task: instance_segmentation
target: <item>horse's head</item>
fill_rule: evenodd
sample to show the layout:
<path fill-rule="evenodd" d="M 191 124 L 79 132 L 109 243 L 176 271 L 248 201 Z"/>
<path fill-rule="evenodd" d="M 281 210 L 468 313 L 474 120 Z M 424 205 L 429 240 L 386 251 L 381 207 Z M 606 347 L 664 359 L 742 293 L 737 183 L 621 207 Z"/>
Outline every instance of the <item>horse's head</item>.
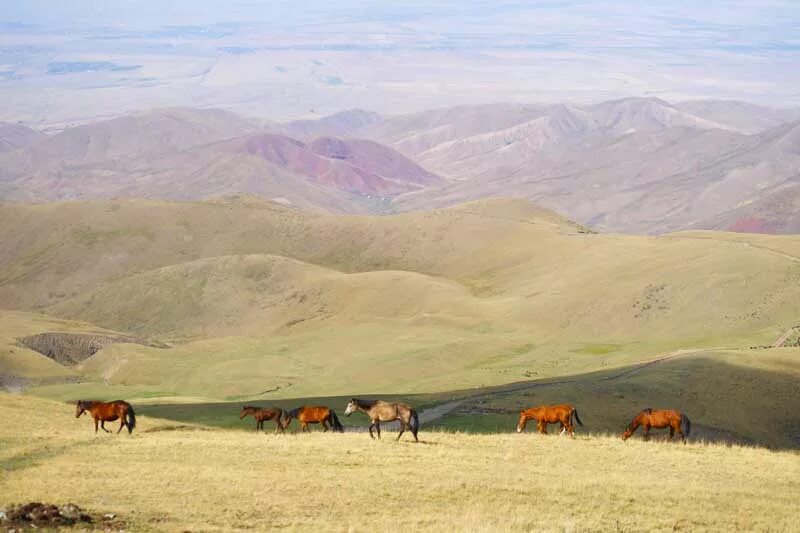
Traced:
<path fill-rule="evenodd" d="M 86 402 L 82 400 L 78 400 L 76 406 L 76 418 L 79 418 L 86 410 L 89 406 L 88 407 L 88 402 Z"/>
<path fill-rule="evenodd" d="M 622 435 L 622 440 L 624 441 L 631 437 L 633 433 L 633 431 L 631 427 L 630 426 L 625 429 L 625 430 Z"/>
<path fill-rule="evenodd" d="M 240 413 L 240 417 L 238 418 L 242 419 L 252 412 L 252 407 L 246 406 L 244 407 L 243 407 Z"/>
<path fill-rule="evenodd" d="M 527 418 L 523 410 L 522 412 L 521 410 L 519 420 L 517 425 L 516 430 L 519 433 L 523 432 L 527 423 Z"/>
<path fill-rule="evenodd" d="M 345 415 L 348 416 L 358 410 L 358 404 L 356 399 L 354 398 L 349 401 L 344 412 Z"/>

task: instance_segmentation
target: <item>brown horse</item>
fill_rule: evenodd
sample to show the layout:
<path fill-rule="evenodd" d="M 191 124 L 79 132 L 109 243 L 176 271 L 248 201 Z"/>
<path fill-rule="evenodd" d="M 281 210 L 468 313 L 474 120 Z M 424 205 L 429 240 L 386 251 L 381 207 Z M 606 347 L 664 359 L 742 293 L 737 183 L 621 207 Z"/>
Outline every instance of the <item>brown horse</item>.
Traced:
<path fill-rule="evenodd" d="M 308 424 L 317 423 L 321 424 L 324 432 L 328 431 L 329 425 L 335 432 L 343 432 L 344 430 L 335 412 L 330 408 L 323 406 L 303 406 L 285 412 L 285 416 L 283 424 L 283 428 L 287 428 L 293 419 L 296 417 L 301 425 L 301 432 L 309 431 Z"/>
<path fill-rule="evenodd" d="M 134 411 L 131 405 L 125 401 L 119 400 L 107 403 L 107 402 L 79 400 L 76 405 L 76 418 L 79 418 L 84 412 L 88 411 L 92 416 L 94 420 L 95 431 L 97 434 L 98 428 L 98 422 L 100 422 L 100 426 L 105 432 L 110 433 L 104 426 L 105 421 L 114 421 L 120 418 L 120 426 L 117 433 L 121 431 L 123 427 L 127 427 L 129 434 L 132 432 L 136 424 L 136 420 Z"/>
<path fill-rule="evenodd" d="M 371 422 L 369 429 L 370 436 L 374 438 L 373 429 L 374 427 L 380 439 L 380 422 L 396 421 L 400 421 L 400 432 L 397 437 L 398 441 L 406 429 L 410 430 L 416 443 L 418 440 L 417 435 L 419 427 L 418 413 L 405 403 L 391 403 L 379 400 L 373 401 L 366 401 L 353 398 L 347 405 L 344 415 L 348 416 L 357 411 L 362 411 L 370 418 Z"/>
<path fill-rule="evenodd" d="M 573 418 L 579 425 L 583 425 L 578 415 L 577 411 L 573 406 L 566 404 L 561 405 L 543 406 L 521 410 L 518 424 L 516 429 L 518 433 L 523 432 L 529 419 L 535 419 L 537 422 L 537 429 L 539 433 L 547 434 L 547 424 L 559 423 L 561 428 L 560 435 L 567 431 L 574 439 L 574 429 Z"/>
<path fill-rule="evenodd" d="M 244 406 L 240 413 L 240 419 L 242 419 L 249 415 L 252 415 L 256 421 L 256 432 L 263 429 L 264 423 L 266 421 L 274 420 L 276 424 L 275 434 L 279 429 L 282 434 L 285 431 L 281 421 L 283 414 L 283 409 L 275 407 L 271 408 L 262 408 L 251 406 Z"/>
<path fill-rule="evenodd" d="M 671 441 L 676 430 L 680 434 L 684 445 L 691 430 L 691 423 L 688 417 L 679 411 L 671 410 L 654 410 L 650 408 L 646 408 L 637 414 L 625 430 L 622 436 L 622 440 L 628 440 L 640 425 L 644 427 L 644 439 L 646 442 L 649 438 L 649 432 L 651 428 L 661 429 L 669 427 L 670 434 L 669 438 Z"/>

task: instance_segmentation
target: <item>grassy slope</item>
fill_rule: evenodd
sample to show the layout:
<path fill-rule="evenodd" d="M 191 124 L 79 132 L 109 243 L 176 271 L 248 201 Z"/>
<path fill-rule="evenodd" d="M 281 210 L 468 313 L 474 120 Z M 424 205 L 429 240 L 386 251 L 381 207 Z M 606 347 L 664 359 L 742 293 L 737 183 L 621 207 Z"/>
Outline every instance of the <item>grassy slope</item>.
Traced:
<path fill-rule="evenodd" d="M 800 462 L 796 452 L 772 452 L 761 449 L 693 444 L 682 446 L 585 436 L 575 440 L 531 435 L 472 435 L 424 432 L 423 443 L 372 441 L 363 433 L 265 436 L 243 431 L 158 431 L 169 424 L 142 416 L 134 436 L 93 435 L 88 419 L 74 420 L 74 407 L 33 398 L 0 394 L 0 463 L 5 474 L 0 479 L 1 504 L 37 500 L 74 503 L 97 512 L 115 512 L 134 530 L 214 530 L 283 528 L 325 530 L 581 530 L 790 530 L 796 526 L 795 503 L 799 497 Z M 31 410 L 49 413 L 47 425 L 29 423 Z"/>
<path fill-rule="evenodd" d="M 567 402 L 576 406 L 585 425 L 580 431 L 620 433 L 634 415 L 643 408 L 680 408 L 693 420 L 693 437 L 701 439 L 757 443 L 779 448 L 797 448 L 800 444 L 800 399 L 796 392 L 800 371 L 800 349 L 773 349 L 773 350 L 715 351 L 682 354 L 659 364 L 632 369 L 604 371 L 570 377 L 498 387 L 481 391 L 481 395 L 467 400 L 455 411 L 434 425 L 446 429 L 470 428 L 475 431 L 504 431 L 515 426 L 519 409 L 537 405 Z"/>
<path fill-rule="evenodd" d="M 174 204 L 137 200 L 0 207 L 0 295 L 5 307 L 35 309 L 177 344 L 170 350 L 118 344 L 101 351 L 82 366 L 86 383 L 77 389 L 49 388 L 39 392 L 60 397 L 85 392 L 220 398 L 251 396 L 280 386 L 269 398 L 348 394 L 441 392 L 620 367 L 681 348 L 738 347 L 769 343 L 796 322 L 800 264 L 789 255 L 800 246 L 798 237 L 773 238 L 768 246 L 743 245 L 736 236 L 708 233 L 653 238 L 582 233 L 579 227 L 523 201 L 501 200 L 478 202 L 445 210 L 377 218 L 312 215 L 249 199 Z M 3 325 L 10 340 L 18 334 Z"/>
<path fill-rule="evenodd" d="M 585 425 L 580 431 L 619 433 L 636 413 L 644 407 L 681 408 L 693 421 L 693 438 L 765 445 L 776 448 L 797 448 L 800 443 L 800 400 L 795 391 L 800 374 L 800 349 L 772 349 L 772 350 L 683 353 L 661 363 L 490 387 L 422 394 L 399 393 L 368 396 L 406 401 L 424 413 L 427 408 L 456 400 L 461 402 L 456 408 L 425 427 L 474 432 L 507 432 L 514 428 L 519 410 L 535 405 L 569 402 L 576 406 Z M 320 397 L 312 390 L 300 395 L 290 387 L 253 398 L 230 398 L 228 402 L 168 397 L 172 392 L 154 384 L 152 388 L 111 386 L 88 383 L 83 385 L 51 386 L 32 390 L 37 393 L 70 400 L 79 397 L 130 397 L 142 413 L 183 423 L 200 423 L 226 428 L 250 428 L 252 421 L 241 422 L 236 416 L 243 403 L 289 408 L 304 404 L 328 405 L 341 413 L 350 395 Z M 364 417 L 341 418 L 346 425 L 365 426 Z"/>

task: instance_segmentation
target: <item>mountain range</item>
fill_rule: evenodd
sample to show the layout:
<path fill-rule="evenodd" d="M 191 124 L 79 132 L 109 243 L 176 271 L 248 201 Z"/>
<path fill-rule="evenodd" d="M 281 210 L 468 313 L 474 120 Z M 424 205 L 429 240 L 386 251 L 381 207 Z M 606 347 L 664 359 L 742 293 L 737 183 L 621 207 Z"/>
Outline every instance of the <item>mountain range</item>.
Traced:
<path fill-rule="evenodd" d="M 796 197 L 800 199 L 800 110 L 779 110 L 740 102 L 705 100 L 672 104 L 656 98 L 631 98 L 590 105 L 534 105 L 504 104 L 463 106 L 399 115 L 383 115 L 356 109 L 313 120 L 263 124 L 222 110 L 165 109 L 82 125 L 47 136 L 18 125 L 0 127 L 0 200 L 17 202 L 133 197 L 191 200 L 246 193 L 307 210 L 349 214 L 383 214 L 443 207 L 486 197 L 523 197 L 598 230 L 634 233 L 660 233 L 699 228 L 793 234 L 800 226 Z"/>

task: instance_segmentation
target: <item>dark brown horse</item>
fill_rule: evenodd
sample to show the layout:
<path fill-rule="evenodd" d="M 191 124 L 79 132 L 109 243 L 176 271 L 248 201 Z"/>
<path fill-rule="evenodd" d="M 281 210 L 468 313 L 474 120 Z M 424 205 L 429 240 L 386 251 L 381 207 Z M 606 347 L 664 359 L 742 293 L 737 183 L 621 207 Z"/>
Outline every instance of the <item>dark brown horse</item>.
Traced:
<path fill-rule="evenodd" d="M 282 423 L 283 409 L 275 407 L 271 408 L 262 408 L 251 406 L 244 406 L 240 413 L 240 420 L 251 414 L 256 421 L 256 432 L 263 429 L 264 423 L 266 421 L 275 421 L 276 425 L 275 433 L 277 433 L 279 429 L 281 433 L 285 432 Z"/>
<path fill-rule="evenodd" d="M 122 400 L 118 400 L 107 403 L 107 402 L 79 400 L 76 405 L 76 418 L 80 417 L 84 412 L 88 411 L 92 416 L 94 420 L 95 431 L 97 434 L 98 428 L 98 422 L 100 422 L 100 427 L 106 432 L 111 433 L 103 426 L 106 421 L 112 422 L 120 419 L 120 426 L 117 433 L 121 431 L 123 427 L 127 427 L 129 434 L 132 432 L 136 424 L 136 420 L 134 410 L 130 404 Z"/>
<path fill-rule="evenodd" d="M 370 418 L 371 422 L 369 429 L 370 436 L 374 438 L 373 429 L 374 427 L 380 439 L 380 422 L 387 422 L 396 420 L 400 422 L 400 432 L 397 437 L 398 441 L 406 429 L 410 430 L 416 443 L 418 440 L 417 435 L 419 427 L 418 413 L 405 403 L 391 403 L 380 400 L 372 401 L 366 401 L 353 398 L 347 405 L 345 412 L 346 417 L 357 411 L 363 412 Z"/>
<path fill-rule="evenodd" d="M 535 419 L 537 422 L 537 429 L 539 433 L 547 434 L 547 425 L 553 423 L 559 423 L 561 430 L 560 435 L 567 431 L 574 438 L 574 429 L 573 418 L 579 425 L 583 425 L 578 415 L 577 411 L 573 406 L 566 404 L 559 405 L 543 406 L 531 408 L 520 411 L 519 421 L 516 429 L 520 434 L 525 428 L 528 420 Z"/>
<path fill-rule="evenodd" d="M 337 432 L 343 432 L 344 430 L 335 412 L 330 408 L 323 406 L 303 406 L 285 412 L 283 427 L 287 428 L 293 419 L 297 418 L 301 426 L 301 432 L 309 431 L 308 424 L 321 424 L 325 433 L 330 428 Z"/>
<path fill-rule="evenodd" d="M 680 434 L 684 445 L 691 430 L 691 423 L 688 417 L 679 411 L 673 410 L 654 410 L 650 408 L 646 408 L 637 414 L 625 430 L 622 436 L 622 440 L 627 440 L 640 426 L 644 426 L 644 439 L 646 442 L 649 438 L 649 432 L 651 428 L 661 429 L 668 427 L 670 432 L 669 439 L 672 440 L 676 431 Z"/>

